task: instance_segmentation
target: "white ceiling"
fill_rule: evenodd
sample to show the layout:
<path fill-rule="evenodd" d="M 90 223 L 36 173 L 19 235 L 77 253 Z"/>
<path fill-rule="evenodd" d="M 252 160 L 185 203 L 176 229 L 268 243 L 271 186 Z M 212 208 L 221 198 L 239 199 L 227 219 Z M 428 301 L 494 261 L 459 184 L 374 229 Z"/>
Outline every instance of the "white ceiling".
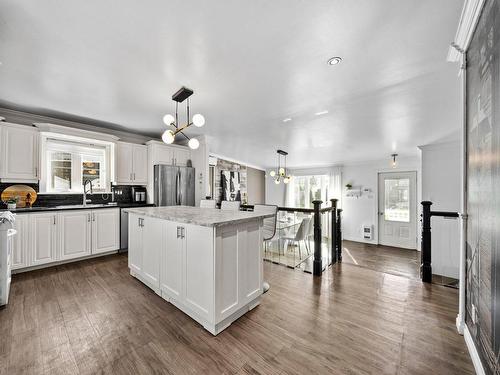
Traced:
<path fill-rule="evenodd" d="M 416 146 L 438 141 L 460 128 L 460 88 L 457 66 L 444 61 L 456 29 L 462 5 L 459 0 L 308 0 L 255 0 L 223 1 L 185 0 L 115 1 L 0 0 L 0 103 L 64 113 L 113 123 L 137 132 L 159 136 L 164 129 L 161 117 L 175 108 L 170 96 L 183 84 L 196 92 L 191 100 L 192 112 L 205 114 L 206 126 L 200 130 L 209 136 L 213 152 L 260 166 L 275 164 L 277 147 L 289 151 L 289 165 L 299 167 L 384 158 L 395 151 L 404 156 L 416 155 Z M 339 66 L 329 67 L 326 59 L 337 55 L 345 59 Z M 314 112 L 329 110 L 327 115 L 315 116 Z M 288 117 L 294 119 L 286 124 L 282 120 Z"/>

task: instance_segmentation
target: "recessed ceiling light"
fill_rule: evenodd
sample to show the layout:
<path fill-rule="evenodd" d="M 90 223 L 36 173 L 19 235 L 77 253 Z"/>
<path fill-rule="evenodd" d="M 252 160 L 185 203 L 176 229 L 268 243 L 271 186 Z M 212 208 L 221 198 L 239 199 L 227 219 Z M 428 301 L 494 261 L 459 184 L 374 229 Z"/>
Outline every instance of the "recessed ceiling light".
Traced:
<path fill-rule="evenodd" d="M 323 110 L 325 111 L 316 112 L 315 114 L 316 116 L 320 116 L 328 113 L 328 110 Z"/>
<path fill-rule="evenodd" d="M 290 121 L 293 119 L 291 118 L 287 118 L 283 119 L 283 123 L 284 121 L 285 123 Z"/>
<path fill-rule="evenodd" d="M 342 58 L 337 56 L 335 57 L 330 58 L 327 62 L 328 65 L 335 65 L 339 64 L 342 60 Z"/>

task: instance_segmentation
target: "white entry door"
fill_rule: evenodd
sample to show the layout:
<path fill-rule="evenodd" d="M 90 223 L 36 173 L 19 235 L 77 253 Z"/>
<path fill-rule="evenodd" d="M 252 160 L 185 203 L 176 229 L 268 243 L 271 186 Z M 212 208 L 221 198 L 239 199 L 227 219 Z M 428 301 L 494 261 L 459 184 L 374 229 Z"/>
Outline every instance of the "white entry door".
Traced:
<path fill-rule="evenodd" d="M 417 217 L 416 210 L 416 172 L 390 172 L 388 173 L 379 173 L 378 192 L 379 192 L 378 205 L 379 243 L 383 245 L 413 249 L 417 249 L 416 222 Z"/>

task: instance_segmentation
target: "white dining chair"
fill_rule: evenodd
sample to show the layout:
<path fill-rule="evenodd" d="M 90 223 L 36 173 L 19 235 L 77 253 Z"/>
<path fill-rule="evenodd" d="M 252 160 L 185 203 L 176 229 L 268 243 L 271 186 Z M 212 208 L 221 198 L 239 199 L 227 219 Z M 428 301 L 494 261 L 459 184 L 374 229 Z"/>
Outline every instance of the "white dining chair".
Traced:
<path fill-rule="evenodd" d="M 216 208 L 216 204 L 215 200 L 201 200 L 200 203 L 200 208 Z"/>
<path fill-rule="evenodd" d="M 256 204 L 254 207 L 254 212 L 256 213 L 273 214 L 273 217 L 263 219 L 263 235 L 264 247 L 265 253 L 267 250 L 268 242 L 275 236 L 276 232 L 278 206 L 273 205 Z"/>
<path fill-rule="evenodd" d="M 281 238 L 289 246 L 290 242 L 296 244 L 294 243 L 298 244 L 299 252 L 299 258 L 302 259 L 301 252 L 301 242 L 305 242 L 306 237 L 308 233 L 311 218 L 305 217 L 307 218 L 302 219 L 302 220 L 297 231 L 294 236 L 289 236 L 285 235 L 285 236 Z"/>
<path fill-rule="evenodd" d="M 241 202 L 239 201 L 222 201 L 221 204 L 221 210 L 228 210 L 235 211 L 239 211 L 240 209 Z"/>

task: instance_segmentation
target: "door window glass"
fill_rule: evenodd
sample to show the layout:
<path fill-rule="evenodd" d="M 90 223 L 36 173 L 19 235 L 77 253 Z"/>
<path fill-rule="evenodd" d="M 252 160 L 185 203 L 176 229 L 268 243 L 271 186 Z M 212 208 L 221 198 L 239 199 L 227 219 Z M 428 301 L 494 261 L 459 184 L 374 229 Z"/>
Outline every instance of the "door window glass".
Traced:
<path fill-rule="evenodd" d="M 384 182 L 385 186 L 384 219 L 387 221 L 406 222 L 410 222 L 410 206 L 409 202 L 410 188 L 410 178 L 398 178 L 396 179 L 385 179 Z"/>

